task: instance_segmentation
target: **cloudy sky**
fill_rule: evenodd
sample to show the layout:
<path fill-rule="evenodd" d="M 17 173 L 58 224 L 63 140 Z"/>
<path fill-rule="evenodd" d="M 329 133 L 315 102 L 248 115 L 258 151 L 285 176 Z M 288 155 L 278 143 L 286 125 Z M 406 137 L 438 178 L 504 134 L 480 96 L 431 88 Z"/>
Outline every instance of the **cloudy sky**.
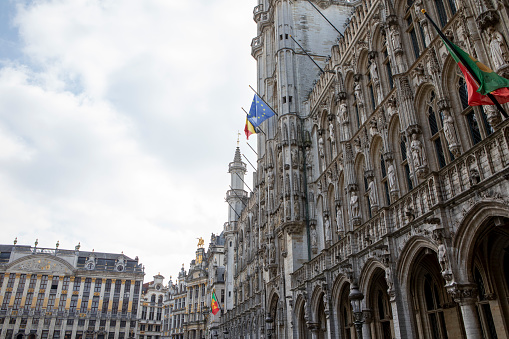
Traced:
<path fill-rule="evenodd" d="M 208 243 L 212 232 L 219 233 L 227 217 L 227 206 L 223 199 L 229 183 L 228 164 L 233 159 L 238 131 L 242 132 L 245 121 L 241 107 L 248 109 L 253 95 L 248 86 L 256 82 L 256 65 L 250 54 L 250 42 L 257 32 L 251 15 L 257 0 L 201 0 L 189 1 L 167 0 L 0 0 L 0 243 L 9 244 L 17 237 L 20 244 L 33 244 L 37 238 L 41 247 L 54 247 L 58 239 L 62 248 L 73 248 L 79 241 L 84 251 L 123 252 L 130 257 L 138 256 L 146 268 L 146 281 L 159 272 L 168 278 L 177 274 L 183 262 L 188 269 L 200 235 Z M 240 148 L 253 161 L 256 157 L 246 144 L 242 134 Z"/>

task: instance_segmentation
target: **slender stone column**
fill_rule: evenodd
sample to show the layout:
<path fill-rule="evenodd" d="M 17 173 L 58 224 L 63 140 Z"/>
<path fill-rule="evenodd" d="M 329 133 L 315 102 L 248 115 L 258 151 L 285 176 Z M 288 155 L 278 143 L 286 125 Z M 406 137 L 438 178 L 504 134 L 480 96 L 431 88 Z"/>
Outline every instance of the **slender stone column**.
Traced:
<path fill-rule="evenodd" d="M 477 294 L 478 292 L 475 284 L 463 284 L 465 285 L 456 284 L 447 288 L 448 292 L 460 306 L 465 332 L 467 339 L 482 339 L 483 337 L 481 328 L 477 314 L 476 308 Z"/>
<path fill-rule="evenodd" d="M 363 327 L 363 339 L 372 339 L 371 332 L 372 315 L 372 311 L 370 310 L 363 310 L 363 316 L 364 320 Z"/>

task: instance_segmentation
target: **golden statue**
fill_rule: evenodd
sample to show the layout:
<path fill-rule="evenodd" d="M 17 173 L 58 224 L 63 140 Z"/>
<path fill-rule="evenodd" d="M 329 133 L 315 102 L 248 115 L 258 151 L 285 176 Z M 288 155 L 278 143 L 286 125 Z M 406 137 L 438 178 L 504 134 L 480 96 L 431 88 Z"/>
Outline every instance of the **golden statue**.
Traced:
<path fill-rule="evenodd" d="M 202 237 L 196 239 L 200 240 L 198 242 L 198 248 L 203 247 L 204 247 L 204 241 Z"/>

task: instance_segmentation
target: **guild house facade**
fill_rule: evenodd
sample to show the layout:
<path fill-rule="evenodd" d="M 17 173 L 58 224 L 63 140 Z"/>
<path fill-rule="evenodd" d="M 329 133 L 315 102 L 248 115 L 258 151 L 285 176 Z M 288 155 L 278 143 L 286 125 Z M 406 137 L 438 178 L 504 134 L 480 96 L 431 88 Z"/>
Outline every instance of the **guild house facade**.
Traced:
<path fill-rule="evenodd" d="M 122 253 L 118 254 L 80 251 L 80 244 L 73 250 L 58 249 L 58 242 L 55 248 L 41 248 L 34 246 L 17 245 L 15 240 L 15 245 L 0 245 L 0 339 L 46 339 L 50 338 L 71 339 L 117 339 L 138 338 L 138 313 L 144 275 L 142 264 L 138 263 L 138 258 L 132 259 Z"/>

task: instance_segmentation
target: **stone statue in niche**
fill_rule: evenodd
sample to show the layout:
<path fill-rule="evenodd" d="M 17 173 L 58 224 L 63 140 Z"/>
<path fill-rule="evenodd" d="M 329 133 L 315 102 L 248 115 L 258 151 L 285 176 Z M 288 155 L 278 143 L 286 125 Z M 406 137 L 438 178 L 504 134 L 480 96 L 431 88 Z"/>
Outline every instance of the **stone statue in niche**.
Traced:
<path fill-rule="evenodd" d="M 371 58 L 369 69 L 372 82 L 376 85 L 378 85 L 379 81 L 379 77 L 377 69 L 377 67 L 374 57 L 372 60 Z"/>
<path fill-rule="evenodd" d="M 298 151 L 297 149 L 293 149 L 291 153 L 291 161 L 293 169 L 298 167 Z"/>
<path fill-rule="evenodd" d="M 488 28 L 488 33 L 490 40 L 490 49 L 494 67 L 495 71 L 507 63 L 508 55 L 507 49 L 502 34 L 496 30 L 493 26 Z"/>
<path fill-rule="evenodd" d="M 438 249 L 438 259 L 441 269 L 442 274 L 446 274 L 449 273 L 449 265 L 446 250 L 446 248 L 443 237 L 439 237 L 438 240 L 439 244 Z"/>
<path fill-rule="evenodd" d="M 359 216 L 359 201 L 357 193 L 354 191 L 352 191 L 351 194 L 350 205 L 352 213 L 352 217 L 354 218 L 358 218 Z"/>
<path fill-rule="evenodd" d="M 312 155 L 310 147 L 307 147 L 306 150 L 306 163 L 307 167 L 312 167 L 313 159 L 313 155 Z"/>
<path fill-rule="evenodd" d="M 426 156 L 425 158 L 422 142 L 418 140 L 418 136 L 415 132 L 413 135 L 412 133 L 411 149 L 412 157 L 415 168 L 418 168 L 426 166 Z"/>
<path fill-rule="evenodd" d="M 313 247 L 317 247 L 317 236 L 316 227 L 311 227 L 311 246 Z"/>
<path fill-rule="evenodd" d="M 332 120 L 329 123 L 329 134 L 331 143 L 335 143 L 334 130 L 334 126 Z"/>
<path fill-rule="evenodd" d="M 387 173 L 388 177 L 389 185 L 390 190 L 392 191 L 396 190 L 396 182 L 395 169 L 393 165 L 391 163 L 388 167 Z"/>
<path fill-rule="evenodd" d="M 339 121 L 337 122 L 344 123 L 348 121 L 348 113 L 347 106 L 345 102 L 343 102 L 340 106 L 338 118 Z"/>
<path fill-rule="evenodd" d="M 320 136 L 318 142 L 318 149 L 320 157 L 323 158 L 325 157 L 324 142 L 322 136 Z"/>
<path fill-rule="evenodd" d="M 378 205 L 377 196 L 377 192 L 376 185 L 374 180 L 371 180 L 368 186 L 369 194 L 369 198 L 371 206 L 376 206 Z"/>
<path fill-rule="evenodd" d="M 400 36 L 399 29 L 397 25 L 393 25 L 391 26 L 390 27 L 390 33 L 392 46 L 394 50 L 394 51 L 401 50 L 401 41 Z"/>
<path fill-rule="evenodd" d="M 456 145 L 458 144 L 455 132 L 454 122 L 453 119 L 449 113 L 444 112 L 443 117 L 443 127 L 444 133 L 449 145 Z"/>
<path fill-rule="evenodd" d="M 299 220 L 300 218 L 300 204 L 298 199 L 295 199 L 294 202 L 294 214 L 295 220 Z"/>
<path fill-rule="evenodd" d="M 274 180 L 274 175 L 272 170 L 269 170 L 267 174 L 267 178 L 268 188 L 271 189 L 273 188 Z"/>
<path fill-rule="evenodd" d="M 357 104 L 359 107 L 363 105 L 362 92 L 361 86 L 359 82 L 356 82 L 354 86 L 354 92 L 357 103 Z"/>
<path fill-rule="evenodd" d="M 332 240 L 332 236 L 331 225 L 328 215 L 325 215 L 324 218 L 325 239 L 328 243 L 329 242 Z"/>
<path fill-rule="evenodd" d="M 336 207 L 336 218 L 337 228 L 337 232 L 340 233 L 344 232 L 343 219 L 342 209 L 340 205 L 338 204 Z"/>
<path fill-rule="evenodd" d="M 388 288 L 388 292 L 392 291 L 394 283 L 393 279 L 393 275 L 391 266 L 390 264 L 386 266 L 385 273 L 385 277 Z"/>
<path fill-rule="evenodd" d="M 288 194 L 290 193 L 291 186 L 290 185 L 290 180 L 289 175 L 290 174 L 286 173 L 285 178 L 285 193 Z"/>

